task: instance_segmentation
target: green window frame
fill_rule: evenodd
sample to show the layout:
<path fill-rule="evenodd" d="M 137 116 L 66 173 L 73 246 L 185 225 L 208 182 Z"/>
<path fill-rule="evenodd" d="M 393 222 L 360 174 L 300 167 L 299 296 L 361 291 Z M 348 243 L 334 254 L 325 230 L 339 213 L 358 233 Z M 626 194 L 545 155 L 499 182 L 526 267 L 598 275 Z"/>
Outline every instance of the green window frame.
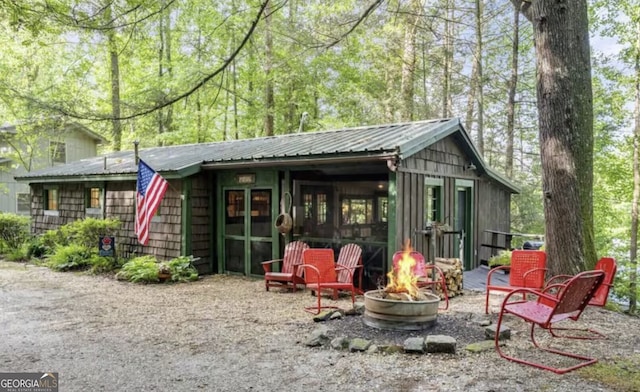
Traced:
<path fill-rule="evenodd" d="M 103 205 L 103 189 L 100 187 L 90 187 L 85 189 L 85 208 L 98 209 L 102 209 Z"/>
<path fill-rule="evenodd" d="M 443 180 L 435 178 L 425 178 L 424 187 L 424 218 L 425 224 L 431 222 L 442 222 L 443 200 Z"/>

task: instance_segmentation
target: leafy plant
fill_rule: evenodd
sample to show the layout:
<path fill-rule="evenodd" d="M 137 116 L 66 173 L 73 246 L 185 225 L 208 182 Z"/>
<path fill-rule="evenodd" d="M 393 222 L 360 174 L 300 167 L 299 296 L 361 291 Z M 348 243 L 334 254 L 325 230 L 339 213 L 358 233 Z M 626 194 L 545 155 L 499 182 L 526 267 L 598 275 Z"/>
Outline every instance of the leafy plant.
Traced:
<path fill-rule="evenodd" d="M 13 251 L 17 250 L 30 238 L 29 227 L 30 220 L 29 217 L 7 213 L 0 213 L 0 249 L 2 252 Z"/>
<path fill-rule="evenodd" d="M 171 275 L 171 280 L 175 282 L 179 282 L 194 281 L 198 279 L 198 273 L 191 263 L 191 257 L 185 256 L 180 256 L 169 261 L 168 265 Z"/>
<path fill-rule="evenodd" d="M 93 253 L 87 263 L 91 266 L 91 273 L 107 273 L 121 267 L 119 260 L 113 257 L 109 257 L 101 256 L 97 253 Z"/>
<path fill-rule="evenodd" d="M 502 250 L 496 255 L 495 255 L 488 259 L 488 265 L 491 267 L 495 267 L 499 266 L 510 265 L 511 261 L 511 256 L 512 252 L 508 250 Z"/>
<path fill-rule="evenodd" d="M 89 261 L 92 256 L 92 253 L 90 249 L 84 246 L 76 244 L 72 244 L 70 245 L 57 247 L 53 254 L 48 259 L 45 265 L 52 269 L 60 271 L 77 270 L 86 268 L 90 266 Z"/>
<path fill-rule="evenodd" d="M 158 282 L 159 280 L 158 276 L 159 264 L 154 256 L 147 255 L 137 257 L 130 260 L 123 265 L 120 271 L 116 274 L 116 278 L 130 281 L 135 283 L 140 282 Z"/>

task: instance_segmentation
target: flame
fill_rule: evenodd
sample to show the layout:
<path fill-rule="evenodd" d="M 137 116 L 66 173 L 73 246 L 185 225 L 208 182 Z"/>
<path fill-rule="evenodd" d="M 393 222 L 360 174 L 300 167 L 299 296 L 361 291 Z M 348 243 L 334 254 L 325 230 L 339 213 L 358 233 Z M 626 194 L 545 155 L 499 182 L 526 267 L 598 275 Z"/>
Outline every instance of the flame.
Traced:
<path fill-rule="evenodd" d="M 408 239 L 403 250 L 402 256 L 398 261 L 393 263 L 392 270 L 387 275 L 389 282 L 385 288 L 384 291 L 388 293 L 406 293 L 413 299 L 417 298 L 419 290 L 417 285 L 418 277 L 415 273 L 415 269 L 417 261 L 411 254 L 413 250 Z"/>

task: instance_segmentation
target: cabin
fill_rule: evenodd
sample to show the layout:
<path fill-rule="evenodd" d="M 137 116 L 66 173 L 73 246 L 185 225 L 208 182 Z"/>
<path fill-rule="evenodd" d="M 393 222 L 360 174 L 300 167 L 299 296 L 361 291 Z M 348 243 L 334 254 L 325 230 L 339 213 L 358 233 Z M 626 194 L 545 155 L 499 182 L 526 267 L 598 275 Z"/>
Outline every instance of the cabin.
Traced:
<path fill-rule="evenodd" d="M 78 123 L 70 123 L 60 130 L 42 132 L 45 137 L 40 139 L 33 145 L 29 145 L 23 141 L 17 139 L 17 132 L 16 125 L 6 125 L 0 126 L 0 212 L 11 213 L 25 215 L 29 215 L 31 202 L 29 186 L 23 183 L 19 183 L 13 178 L 16 176 L 25 175 L 31 170 L 65 164 L 83 158 L 97 156 L 99 145 L 107 142 L 104 138 Z"/>
<path fill-rule="evenodd" d="M 519 192 L 519 188 L 486 165 L 458 119 L 453 118 L 280 135 L 250 139 L 141 149 L 137 155 L 170 182 L 170 186 L 150 227 L 150 242 L 145 246 L 139 245 L 134 232 L 136 181 L 136 151 L 124 151 L 39 170 L 18 177 L 19 181 L 30 185 L 32 229 L 36 234 L 85 217 L 114 217 L 124 222 L 116 241 L 116 251 L 123 257 L 151 254 L 163 259 L 192 254 L 198 261 L 197 267 L 201 273 L 227 273 L 257 276 L 263 274 L 260 262 L 282 257 L 284 245 L 291 240 L 303 240 L 313 247 L 332 247 L 336 252 L 346 243 L 357 243 L 363 247 L 365 286 L 374 286 L 386 277 L 392 254 L 407 245 L 427 255 L 461 258 L 465 270 L 476 268 L 491 249 L 482 246 L 482 235 L 486 229 L 509 231 L 511 195 Z M 282 219 L 292 217 L 288 226 L 283 228 Z"/>

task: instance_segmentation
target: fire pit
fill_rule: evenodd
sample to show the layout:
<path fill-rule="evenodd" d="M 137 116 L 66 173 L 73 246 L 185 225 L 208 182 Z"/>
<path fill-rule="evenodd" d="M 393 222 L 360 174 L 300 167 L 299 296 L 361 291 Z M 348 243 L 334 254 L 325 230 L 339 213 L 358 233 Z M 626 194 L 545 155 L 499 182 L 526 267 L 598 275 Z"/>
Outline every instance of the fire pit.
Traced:
<path fill-rule="evenodd" d="M 416 252 L 412 252 L 409 242 L 402 253 L 398 252 L 393 261 L 393 268 L 387 275 L 390 283 L 383 289 L 369 291 L 364 294 L 365 303 L 364 323 L 369 326 L 384 329 L 409 330 L 421 330 L 429 328 L 435 324 L 437 317 L 440 297 L 429 292 L 419 290 L 417 283 L 419 274 L 415 273 L 424 269 L 416 259 Z"/>
<path fill-rule="evenodd" d="M 427 329 L 435 324 L 437 317 L 440 298 L 433 294 L 425 292 L 421 293 L 427 298 L 424 300 L 403 300 L 383 298 L 384 294 L 384 290 L 367 291 L 364 295 L 365 310 L 364 317 L 364 323 L 369 326 L 382 329 L 411 330 L 420 330 Z"/>

